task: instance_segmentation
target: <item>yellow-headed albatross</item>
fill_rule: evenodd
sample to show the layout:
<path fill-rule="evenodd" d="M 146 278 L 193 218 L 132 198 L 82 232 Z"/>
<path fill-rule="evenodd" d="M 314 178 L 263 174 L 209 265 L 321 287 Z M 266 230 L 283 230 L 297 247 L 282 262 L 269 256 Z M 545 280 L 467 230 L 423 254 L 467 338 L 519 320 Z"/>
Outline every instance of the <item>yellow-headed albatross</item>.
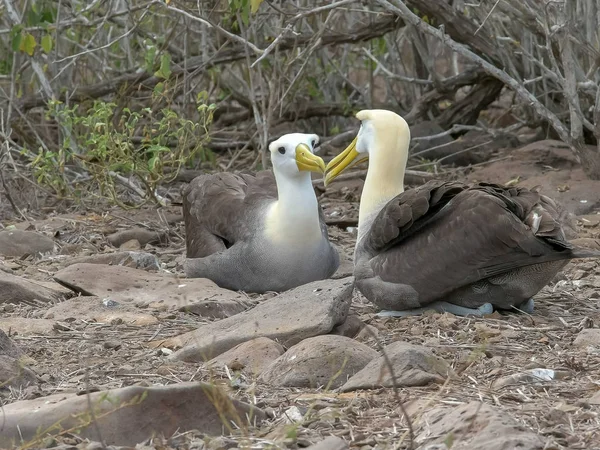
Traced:
<path fill-rule="evenodd" d="M 354 273 L 356 286 L 365 297 L 384 310 L 379 315 L 401 316 L 419 314 L 428 309 L 451 312 L 457 315 L 480 315 L 493 312 L 493 308 L 533 311 L 532 296 L 553 279 L 556 273 L 572 258 L 600 257 L 600 252 L 573 247 L 566 239 L 559 218 L 559 208 L 551 199 L 532 190 L 484 183 L 469 185 L 457 182 L 431 181 L 418 188 L 404 192 L 404 175 L 408 157 L 410 130 L 404 119 L 389 110 L 362 110 L 356 116 L 362 123 L 357 136 L 347 148 L 327 165 L 326 185 L 343 171 L 357 162 L 368 159 L 369 163 L 360 203 L 357 241 L 354 258 Z"/>
<path fill-rule="evenodd" d="M 312 153 L 320 138 L 313 134 L 292 133 L 281 137 L 269 145 L 273 171 L 260 171 L 256 175 L 224 173 L 202 175 L 192 180 L 183 193 L 183 209 L 186 233 L 186 259 L 184 267 L 187 276 L 207 278 L 224 288 L 251 292 L 282 291 L 331 276 L 339 265 L 339 255 L 329 241 L 326 224 L 311 181 L 311 172 L 324 172 L 325 164 L 321 158 Z"/>

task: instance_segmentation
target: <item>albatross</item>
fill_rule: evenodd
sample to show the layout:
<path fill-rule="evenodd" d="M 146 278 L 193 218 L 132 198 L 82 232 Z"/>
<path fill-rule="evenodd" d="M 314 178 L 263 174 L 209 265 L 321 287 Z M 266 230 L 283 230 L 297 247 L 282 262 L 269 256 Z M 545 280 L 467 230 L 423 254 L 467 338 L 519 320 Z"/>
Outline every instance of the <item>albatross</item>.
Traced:
<path fill-rule="evenodd" d="M 260 171 L 256 175 L 227 173 L 205 174 L 196 177 L 183 191 L 183 211 L 186 234 L 186 259 L 184 269 L 187 277 L 209 279 L 224 288 L 249 292 L 284 291 L 314 281 L 329 278 L 339 266 L 339 255 L 329 241 L 326 224 L 311 181 L 311 172 L 324 173 L 325 165 L 322 159 L 313 153 L 320 139 L 314 134 L 293 133 L 284 135 L 269 145 L 273 171 Z"/>
<path fill-rule="evenodd" d="M 360 201 L 358 231 L 354 257 L 355 286 L 367 299 L 383 310 L 378 315 L 397 316 L 418 315 L 426 310 L 447 311 L 458 316 L 490 314 L 495 309 L 533 311 L 533 297 L 573 258 L 600 257 L 600 252 L 576 247 L 567 241 L 560 220 L 560 207 L 550 198 L 530 189 L 485 183 L 469 184 L 433 180 L 417 188 L 404 192 L 404 175 L 408 158 L 410 128 L 402 117 L 388 110 L 362 110 L 355 117 L 362 122 L 358 134 L 349 146 L 326 166 L 326 186 L 347 168 L 368 159 L 368 169 Z"/>

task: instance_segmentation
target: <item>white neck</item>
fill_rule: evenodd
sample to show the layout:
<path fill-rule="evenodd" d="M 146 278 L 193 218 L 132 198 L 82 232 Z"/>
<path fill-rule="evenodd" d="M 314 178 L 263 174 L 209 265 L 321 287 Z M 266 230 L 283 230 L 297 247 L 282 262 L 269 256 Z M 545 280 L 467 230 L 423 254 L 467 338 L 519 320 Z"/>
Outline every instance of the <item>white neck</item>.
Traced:
<path fill-rule="evenodd" d="M 266 234 L 272 241 L 281 242 L 308 242 L 321 239 L 321 230 L 320 226 L 317 200 L 312 183 L 310 172 L 302 172 L 292 177 L 287 177 L 281 174 L 274 167 L 274 171 L 278 192 L 278 200 L 271 205 L 267 215 L 266 226 Z"/>
<path fill-rule="evenodd" d="M 403 143 L 396 141 L 376 143 L 369 149 L 369 164 L 360 202 L 358 230 L 358 240 L 360 240 L 369 229 L 371 224 L 375 217 L 390 200 L 404 191 L 404 177 L 408 154 L 408 149 L 399 148 Z"/>

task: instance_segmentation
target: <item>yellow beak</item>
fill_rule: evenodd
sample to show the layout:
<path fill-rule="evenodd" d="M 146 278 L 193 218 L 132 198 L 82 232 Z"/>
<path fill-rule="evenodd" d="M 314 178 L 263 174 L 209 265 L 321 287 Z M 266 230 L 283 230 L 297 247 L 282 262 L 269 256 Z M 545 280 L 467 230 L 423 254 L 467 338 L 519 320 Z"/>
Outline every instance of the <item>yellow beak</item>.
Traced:
<path fill-rule="evenodd" d="M 367 160 L 368 158 L 368 153 L 362 154 L 357 151 L 356 148 L 358 137 L 355 137 L 354 139 L 345 150 L 329 162 L 326 168 L 326 174 L 324 184 L 326 186 L 344 171 L 355 165 Z"/>
<path fill-rule="evenodd" d="M 298 169 L 301 171 L 309 171 L 323 173 L 325 172 L 325 166 L 324 162 L 321 157 L 314 155 L 306 144 L 298 144 L 295 150 L 295 157 Z"/>

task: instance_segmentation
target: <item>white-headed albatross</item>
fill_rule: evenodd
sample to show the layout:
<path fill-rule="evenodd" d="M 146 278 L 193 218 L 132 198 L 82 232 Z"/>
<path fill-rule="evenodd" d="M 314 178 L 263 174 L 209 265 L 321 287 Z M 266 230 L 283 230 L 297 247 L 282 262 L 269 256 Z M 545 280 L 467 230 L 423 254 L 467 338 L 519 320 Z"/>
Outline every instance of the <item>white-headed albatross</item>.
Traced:
<path fill-rule="evenodd" d="M 428 309 L 451 312 L 457 315 L 480 315 L 493 312 L 493 308 L 533 311 L 532 296 L 553 279 L 556 273 L 572 258 L 587 257 L 600 257 L 600 252 L 573 247 L 566 239 L 559 218 L 559 208 L 551 199 L 532 190 L 484 183 L 469 185 L 458 182 L 431 181 L 420 187 L 404 192 L 404 175 L 408 157 L 410 130 L 404 119 L 389 110 L 362 110 L 356 116 L 362 123 L 357 136 L 347 148 L 327 165 L 325 184 L 329 183 L 344 170 L 357 162 L 368 159 L 369 163 L 360 203 L 357 241 L 354 256 L 354 273 L 356 286 L 365 297 L 383 310 L 380 315 L 401 316 L 419 314 Z"/>
<path fill-rule="evenodd" d="M 330 277 L 339 266 L 339 255 L 329 241 L 326 224 L 311 181 L 311 172 L 324 172 L 325 165 L 322 159 L 313 152 L 320 139 L 315 134 L 292 133 L 281 137 L 269 145 L 273 171 L 260 171 L 256 175 L 227 173 L 207 174 L 196 177 L 185 189 L 183 195 L 183 210 L 186 233 L 186 259 L 184 266 L 186 276 L 207 278 L 224 288 L 260 293 L 268 291 L 284 291 L 300 285 Z"/>

